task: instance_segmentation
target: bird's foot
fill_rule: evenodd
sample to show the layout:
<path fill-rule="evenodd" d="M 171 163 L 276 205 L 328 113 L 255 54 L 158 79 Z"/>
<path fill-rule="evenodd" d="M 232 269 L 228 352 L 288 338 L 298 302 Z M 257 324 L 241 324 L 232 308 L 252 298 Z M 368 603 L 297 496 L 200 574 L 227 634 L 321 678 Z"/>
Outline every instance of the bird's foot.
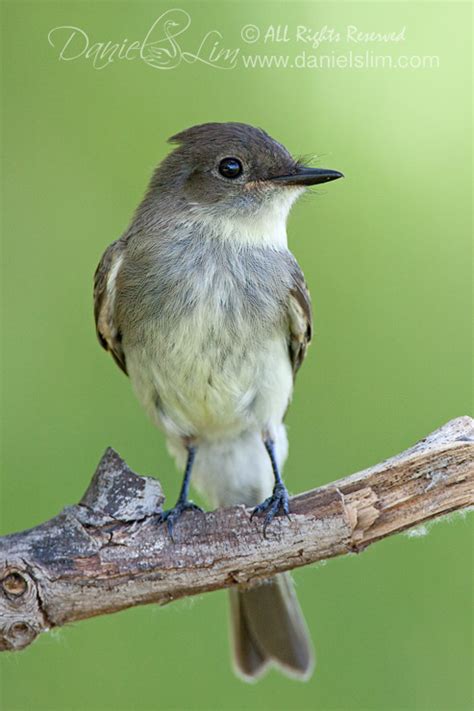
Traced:
<path fill-rule="evenodd" d="M 289 518 L 289 496 L 286 487 L 282 484 L 278 484 L 274 487 L 272 495 L 266 499 L 252 510 L 251 518 L 260 514 L 265 513 L 263 525 L 263 534 L 265 538 L 267 528 L 277 514 L 280 512 L 284 513 Z"/>
<path fill-rule="evenodd" d="M 186 500 L 184 501 L 178 501 L 174 507 L 161 513 L 159 520 L 160 523 L 166 523 L 167 529 L 171 539 L 174 541 L 173 532 L 174 525 L 184 512 L 192 510 L 193 511 L 198 511 L 203 512 L 202 508 L 190 501 Z"/>

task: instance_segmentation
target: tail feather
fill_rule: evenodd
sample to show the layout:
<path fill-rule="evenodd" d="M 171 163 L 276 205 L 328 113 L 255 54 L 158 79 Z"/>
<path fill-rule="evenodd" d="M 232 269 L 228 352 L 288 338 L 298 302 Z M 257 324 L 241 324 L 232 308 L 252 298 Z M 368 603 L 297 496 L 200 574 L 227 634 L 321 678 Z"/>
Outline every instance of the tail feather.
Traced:
<path fill-rule="evenodd" d="M 269 664 L 273 663 L 289 676 L 303 680 L 310 678 L 314 665 L 314 655 L 304 619 L 289 574 L 283 574 L 270 579 L 258 586 L 247 590 L 231 590 L 231 614 L 234 658 L 237 673 L 248 681 L 254 681 L 261 676 Z"/>
<path fill-rule="evenodd" d="M 230 592 L 230 606 L 232 631 L 231 636 L 233 654 L 235 670 L 238 675 L 249 681 L 256 680 L 262 675 L 268 665 L 268 661 L 263 653 L 260 651 L 255 643 L 249 630 L 245 614 L 242 608 L 242 599 L 245 593 L 233 588 Z"/>

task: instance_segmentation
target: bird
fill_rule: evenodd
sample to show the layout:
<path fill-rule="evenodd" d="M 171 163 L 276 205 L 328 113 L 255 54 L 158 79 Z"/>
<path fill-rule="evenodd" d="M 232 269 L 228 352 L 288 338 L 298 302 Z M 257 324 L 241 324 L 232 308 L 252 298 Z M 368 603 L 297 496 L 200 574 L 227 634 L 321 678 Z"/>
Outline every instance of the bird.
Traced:
<path fill-rule="evenodd" d="M 288 448 L 284 419 L 292 394 L 296 375 L 306 355 L 312 335 L 311 301 L 303 272 L 288 247 L 286 224 L 290 208 L 309 187 L 342 178 L 342 172 L 308 166 L 262 129 L 239 122 L 197 124 L 170 137 L 173 148 L 154 171 L 145 194 L 124 234 L 105 250 L 94 276 L 94 312 L 98 339 L 129 379 L 138 399 L 156 426 L 164 432 L 169 451 L 185 474 L 175 506 L 159 514 L 172 539 L 185 512 L 200 508 L 189 499 L 190 482 L 212 507 L 250 506 L 265 535 L 275 516 L 290 514 L 289 495 L 281 474 Z M 282 573 L 251 586 L 230 588 L 231 630 L 234 670 L 244 681 L 256 681 L 271 665 L 292 678 L 307 680 L 315 667 L 313 648 L 289 573 Z"/>

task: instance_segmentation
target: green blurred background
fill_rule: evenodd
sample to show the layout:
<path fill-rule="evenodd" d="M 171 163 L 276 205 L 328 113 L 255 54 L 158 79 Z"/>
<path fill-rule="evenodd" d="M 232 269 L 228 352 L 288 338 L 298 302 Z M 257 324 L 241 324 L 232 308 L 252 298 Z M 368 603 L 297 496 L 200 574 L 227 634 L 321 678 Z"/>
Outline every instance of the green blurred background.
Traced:
<path fill-rule="evenodd" d="M 2 533 L 33 526 L 80 498 L 105 447 L 112 444 L 137 472 L 158 475 L 172 501 L 180 483 L 164 444 L 135 401 L 128 382 L 96 343 L 92 317 L 92 274 L 104 248 L 124 230 L 155 164 L 167 153 L 166 137 L 199 122 L 237 120 L 262 126 L 296 154 L 318 153 L 321 165 L 343 171 L 347 177 L 297 204 L 289 222 L 290 244 L 305 271 L 315 305 L 316 338 L 300 376 L 288 421 L 291 447 L 285 477 L 294 493 L 325 483 L 396 453 L 453 417 L 469 413 L 471 406 L 470 273 L 471 142 L 470 3 L 179 2 L 192 18 L 181 47 L 194 52 L 207 31 L 220 30 L 223 46 L 240 48 L 240 53 L 286 54 L 367 51 L 384 54 L 439 55 L 439 69 L 245 69 L 240 61 L 230 70 L 187 61 L 171 71 L 155 69 L 139 61 L 118 61 L 98 71 L 87 60 L 61 61 L 46 39 L 50 29 L 64 24 L 84 28 L 91 42 L 140 38 L 168 5 L 158 2 L 3 2 L 3 149 L 4 153 L 2 487 Z M 471 532 L 468 519 L 459 517 L 434 527 L 426 537 L 392 537 L 360 555 L 296 571 L 295 578 L 319 656 L 317 671 L 309 684 L 294 683 L 272 672 L 255 687 L 234 679 L 228 661 L 226 594 L 215 593 L 160 609 L 150 606 L 80 623 L 42 636 L 30 649 L 1 658 L 1 698 L 3 710 L 78 710 L 227 709 L 453 710 L 472 708 L 472 586 L 470 574 Z M 295 41 L 297 25 L 382 32 L 407 30 L 403 44 L 324 44 L 318 51 Z M 289 42 L 245 44 L 241 28 L 249 23 L 264 28 L 288 25 Z"/>

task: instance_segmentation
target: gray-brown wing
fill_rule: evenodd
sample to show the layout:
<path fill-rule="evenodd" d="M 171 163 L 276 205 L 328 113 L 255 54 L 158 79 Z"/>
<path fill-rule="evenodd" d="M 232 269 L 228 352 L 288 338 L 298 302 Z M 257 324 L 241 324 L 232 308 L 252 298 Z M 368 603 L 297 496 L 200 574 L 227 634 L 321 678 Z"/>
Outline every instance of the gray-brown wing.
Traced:
<path fill-rule="evenodd" d="M 122 262 L 125 243 L 122 239 L 118 239 L 106 249 L 96 270 L 94 278 L 94 314 L 98 339 L 103 348 L 111 353 L 118 366 L 127 374 L 126 361 L 122 345 L 122 338 L 120 330 L 116 322 L 115 305 L 116 281 Z"/>
<path fill-rule="evenodd" d="M 292 265 L 292 272 L 293 284 L 290 291 L 288 308 L 290 329 L 289 346 L 289 351 L 293 369 L 293 374 L 295 376 L 305 357 L 312 335 L 312 312 L 310 295 L 303 274 L 295 259 Z"/>

